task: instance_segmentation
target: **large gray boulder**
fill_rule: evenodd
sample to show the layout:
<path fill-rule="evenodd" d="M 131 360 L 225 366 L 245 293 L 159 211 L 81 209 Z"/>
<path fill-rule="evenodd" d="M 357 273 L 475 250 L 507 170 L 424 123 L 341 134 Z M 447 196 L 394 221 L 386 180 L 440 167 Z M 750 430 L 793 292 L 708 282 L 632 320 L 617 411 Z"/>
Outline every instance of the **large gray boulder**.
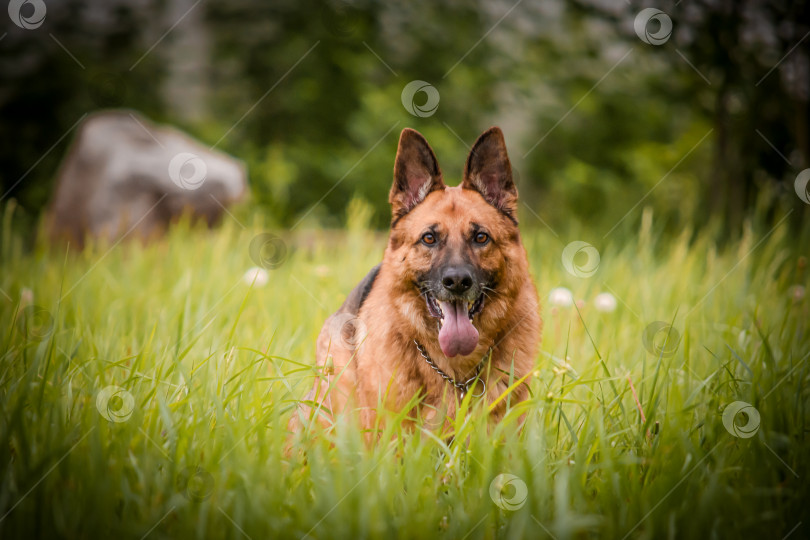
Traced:
<path fill-rule="evenodd" d="M 78 247 L 83 246 L 85 236 L 113 240 L 127 236 L 146 240 L 162 233 L 174 219 L 187 212 L 195 219 L 202 219 L 210 226 L 216 223 L 228 205 L 244 198 L 247 192 L 246 169 L 242 162 L 224 153 L 210 149 L 173 127 L 156 125 L 133 111 L 117 110 L 92 114 L 82 123 L 58 174 L 55 192 L 50 206 L 47 220 L 51 239 L 65 238 Z"/>

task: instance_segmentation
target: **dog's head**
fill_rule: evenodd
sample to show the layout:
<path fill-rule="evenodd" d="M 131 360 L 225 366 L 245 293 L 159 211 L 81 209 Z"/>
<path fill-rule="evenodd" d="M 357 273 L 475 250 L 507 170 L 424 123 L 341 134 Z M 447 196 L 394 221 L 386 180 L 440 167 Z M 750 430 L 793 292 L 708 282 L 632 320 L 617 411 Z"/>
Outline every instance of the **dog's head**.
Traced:
<path fill-rule="evenodd" d="M 408 304 L 404 310 L 415 325 L 435 334 L 445 357 L 468 356 L 478 347 L 481 330 L 499 327 L 509 308 L 509 301 L 515 297 L 520 276 L 526 275 L 525 254 L 520 241 L 516 217 L 517 194 L 502 132 L 495 126 L 482 134 L 475 143 L 467 159 L 462 183 L 455 187 L 446 187 L 435 155 L 425 139 L 416 131 L 406 128 L 401 134 L 394 170 L 394 181 L 389 197 L 393 215 L 387 258 L 395 268 L 401 299 Z"/>

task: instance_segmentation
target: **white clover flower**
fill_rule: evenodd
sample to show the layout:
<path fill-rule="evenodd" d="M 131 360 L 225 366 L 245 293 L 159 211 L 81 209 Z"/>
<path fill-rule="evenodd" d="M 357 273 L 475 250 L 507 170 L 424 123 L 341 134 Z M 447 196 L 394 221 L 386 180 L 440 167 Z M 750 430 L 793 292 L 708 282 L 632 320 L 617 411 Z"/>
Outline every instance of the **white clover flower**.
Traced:
<path fill-rule="evenodd" d="M 269 273 L 265 269 L 258 267 L 252 267 L 246 271 L 243 277 L 243 281 L 248 285 L 253 285 L 257 287 L 261 287 L 265 285 L 269 282 Z"/>
<path fill-rule="evenodd" d="M 615 297 L 610 293 L 600 293 L 595 297 L 594 301 L 594 305 L 597 311 L 604 312 L 613 312 L 617 307 L 617 301 Z"/>
<path fill-rule="evenodd" d="M 573 303 L 573 296 L 572 292 L 568 289 L 564 287 L 557 287 L 550 291 L 549 296 L 549 302 L 553 305 L 563 307 L 570 307 Z"/>

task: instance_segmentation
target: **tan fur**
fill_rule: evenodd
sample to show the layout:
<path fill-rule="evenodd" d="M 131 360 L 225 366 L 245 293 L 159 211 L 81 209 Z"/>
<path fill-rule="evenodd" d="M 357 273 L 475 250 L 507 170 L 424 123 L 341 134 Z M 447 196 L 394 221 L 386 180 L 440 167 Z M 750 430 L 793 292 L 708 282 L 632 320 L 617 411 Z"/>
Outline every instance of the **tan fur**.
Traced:
<path fill-rule="evenodd" d="M 480 193 L 496 190 L 500 175 L 508 174 L 511 184 L 511 173 L 501 132 L 496 127 L 481 136 L 468 161 L 464 181 L 459 187 L 445 187 L 437 164 L 432 171 L 433 155 L 416 156 L 411 145 L 427 145 L 415 131 L 403 132 L 395 168 L 395 181 L 391 197 L 394 221 L 380 270 L 357 315 L 368 334 L 356 351 L 346 345 L 334 328 L 336 320 L 344 320 L 352 300 L 326 321 L 317 343 L 317 365 L 326 372 L 305 399 L 323 405 L 322 423 L 327 426 L 332 416 L 359 406 L 362 428 L 373 428 L 377 403 L 392 411 L 401 411 L 417 393 L 423 396 L 422 403 L 454 415 L 457 392 L 426 364 L 413 342 L 418 339 L 438 366 L 457 380 L 467 380 L 491 346 L 494 352 L 482 375 L 488 391 L 483 399 L 492 404 L 508 387 L 509 374 L 514 369 L 515 381 L 533 369 L 540 339 L 541 323 L 537 293 L 529 273 L 527 257 L 514 216 L 517 191 L 513 187 L 487 199 Z M 496 290 L 486 292 L 485 305 L 474 321 L 480 337 L 477 348 L 470 355 L 445 358 L 437 340 L 437 320 L 429 316 L 425 301 L 415 283 L 416 276 L 436 265 L 437 251 L 426 248 L 419 241 L 426 227 L 435 224 L 446 236 L 446 248 L 465 255 L 474 264 L 495 276 Z M 466 245 L 471 221 L 484 226 L 492 240 L 484 247 Z M 289 427 L 294 430 L 313 413 L 311 408 L 304 406 L 292 419 Z M 529 391 L 525 383 L 514 390 L 511 403 L 526 399 Z M 491 415 L 493 421 L 501 420 L 507 400 L 501 400 Z M 420 138 L 415 144 L 408 139 L 413 133 Z"/>

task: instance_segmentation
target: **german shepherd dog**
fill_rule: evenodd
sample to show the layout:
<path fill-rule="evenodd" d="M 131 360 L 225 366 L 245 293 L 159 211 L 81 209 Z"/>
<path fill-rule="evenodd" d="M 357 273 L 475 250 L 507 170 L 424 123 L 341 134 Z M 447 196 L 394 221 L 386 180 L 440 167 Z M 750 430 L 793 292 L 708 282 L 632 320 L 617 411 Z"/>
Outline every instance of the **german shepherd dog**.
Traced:
<path fill-rule="evenodd" d="M 322 373 L 288 425 L 295 432 L 314 415 L 325 428 L 341 413 L 359 409 L 361 426 L 367 430 L 374 428 L 378 406 L 395 412 L 419 403 L 409 414 L 415 418 L 421 409 L 429 419 L 438 412 L 452 419 L 460 398 L 469 393 L 472 400 L 496 401 L 513 382 L 528 377 L 510 392 L 512 404 L 528 398 L 528 378 L 540 343 L 541 322 L 537 292 L 531 278 L 516 215 L 518 197 L 501 129 L 493 126 L 479 137 L 466 160 L 462 184 L 447 188 L 433 150 L 419 132 L 406 128 L 401 133 L 394 168 L 394 181 L 389 196 L 392 212 L 390 235 L 383 259 L 353 290 L 339 310 L 326 321 L 317 341 L 317 363 Z M 490 414 L 491 421 L 499 421 L 504 415 L 507 400 L 501 399 Z"/>

